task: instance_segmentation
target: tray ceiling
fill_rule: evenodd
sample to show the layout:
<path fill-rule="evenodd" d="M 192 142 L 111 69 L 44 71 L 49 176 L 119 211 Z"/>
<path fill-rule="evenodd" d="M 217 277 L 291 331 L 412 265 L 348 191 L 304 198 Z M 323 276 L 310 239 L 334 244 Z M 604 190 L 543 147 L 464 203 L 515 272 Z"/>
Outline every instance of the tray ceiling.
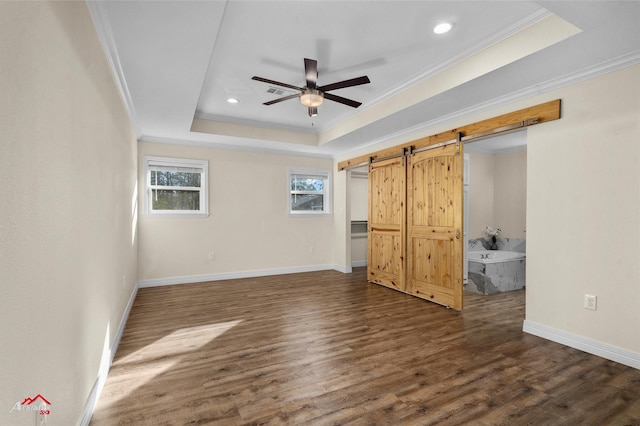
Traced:
<path fill-rule="evenodd" d="M 336 157 L 378 141 L 417 131 L 438 122 L 471 113 L 499 103 L 530 96 L 557 85 L 640 62 L 640 2 L 495 2 L 377 1 L 373 2 L 281 1 L 93 1 L 87 3 L 141 140 L 278 151 Z M 254 75 L 304 87 L 304 57 L 318 60 L 318 84 L 322 85 L 367 74 L 372 83 L 338 90 L 332 93 L 364 103 L 357 109 L 326 100 L 319 108 L 319 115 L 311 118 L 296 98 L 266 107 L 263 103 L 295 92 L 250 79 Z M 435 35 L 433 26 L 444 21 L 454 24 L 450 33 Z M 226 101 L 231 97 L 240 101 L 233 105 Z"/>

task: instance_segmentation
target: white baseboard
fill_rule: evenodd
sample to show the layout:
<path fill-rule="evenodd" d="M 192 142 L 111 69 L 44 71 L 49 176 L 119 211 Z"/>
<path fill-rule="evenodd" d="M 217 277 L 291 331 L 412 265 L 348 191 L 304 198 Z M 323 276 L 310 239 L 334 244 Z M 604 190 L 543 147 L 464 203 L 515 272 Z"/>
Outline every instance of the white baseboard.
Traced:
<path fill-rule="evenodd" d="M 120 322 L 111 347 L 104 347 L 102 357 L 99 369 L 98 376 L 91 390 L 83 411 L 83 415 L 79 424 L 82 426 L 88 426 L 107 378 L 109 370 L 115 356 L 125 328 L 131 310 L 139 288 L 135 286 L 131 294 L 129 300 L 121 318 Z"/>
<path fill-rule="evenodd" d="M 311 266 L 293 267 L 272 269 L 260 270 L 255 270 L 221 273 L 163 278 L 155 279 L 141 280 L 137 283 L 139 288 L 154 287 L 158 286 L 193 283 L 200 282 L 214 281 L 244 278 L 249 278 L 265 276 L 289 274 L 327 270 L 335 270 L 345 273 L 352 272 L 338 265 L 309 265 Z"/>
<path fill-rule="evenodd" d="M 353 267 L 349 266 L 334 265 L 333 268 L 335 270 L 346 274 L 348 273 L 352 273 L 352 268 Z"/>
<path fill-rule="evenodd" d="M 351 264 L 352 267 L 362 267 L 367 266 L 368 263 L 367 260 L 362 260 L 364 261 L 352 261 Z"/>
<path fill-rule="evenodd" d="M 523 326 L 523 331 L 527 333 L 571 347 L 575 348 L 594 355 L 638 369 L 640 369 L 640 353 L 633 352 L 614 346 L 560 330 L 525 320 Z"/>

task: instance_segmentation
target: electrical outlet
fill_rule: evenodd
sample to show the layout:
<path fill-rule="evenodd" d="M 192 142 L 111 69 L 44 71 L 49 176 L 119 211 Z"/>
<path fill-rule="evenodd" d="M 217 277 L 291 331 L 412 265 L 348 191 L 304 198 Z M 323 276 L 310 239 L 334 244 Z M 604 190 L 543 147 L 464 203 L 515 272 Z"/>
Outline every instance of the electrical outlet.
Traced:
<path fill-rule="evenodd" d="M 584 308 L 586 309 L 593 310 L 597 310 L 597 296 L 585 294 L 584 299 Z"/>
<path fill-rule="evenodd" d="M 215 252 L 209 252 L 209 259 L 210 261 L 214 261 L 215 259 Z"/>

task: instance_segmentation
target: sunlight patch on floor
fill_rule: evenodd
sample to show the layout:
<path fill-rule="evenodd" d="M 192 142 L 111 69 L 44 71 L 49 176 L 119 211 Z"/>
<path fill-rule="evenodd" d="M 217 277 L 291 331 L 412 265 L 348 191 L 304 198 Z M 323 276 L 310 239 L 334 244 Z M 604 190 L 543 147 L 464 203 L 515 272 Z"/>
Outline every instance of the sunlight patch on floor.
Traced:
<path fill-rule="evenodd" d="M 168 371 L 183 360 L 184 356 L 200 349 L 232 328 L 240 324 L 242 320 L 181 328 L 126 356 L 114 362 L 102 394 L 105 399 L 110 399 L 112 404 L 130 396 L 138 389 L 160 375 Z M 115 393 L 112 389 L 120 389 Z M 135 375 L 130 373 L 135 370 Z"/>

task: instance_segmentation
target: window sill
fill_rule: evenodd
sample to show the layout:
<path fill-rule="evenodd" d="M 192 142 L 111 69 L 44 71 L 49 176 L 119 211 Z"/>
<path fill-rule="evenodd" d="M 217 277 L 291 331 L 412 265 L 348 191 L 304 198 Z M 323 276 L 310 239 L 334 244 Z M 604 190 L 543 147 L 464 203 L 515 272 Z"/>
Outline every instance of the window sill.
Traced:
<path fill-rule="evenodd" d="M 317 217 L 315 218 L 322 217 L 327 217 L 332 216 L 332 212 L 298 212 L 294 213 L 290 212 L 288 214 L 289 217 Z"/>
<path fill-rule="evenodd" d="M 205 218 L 210 215 L 207 213 L 162 213 L 155 212 L 151 213 L 144 213 L 143 216 L 153 218 Z"/>

